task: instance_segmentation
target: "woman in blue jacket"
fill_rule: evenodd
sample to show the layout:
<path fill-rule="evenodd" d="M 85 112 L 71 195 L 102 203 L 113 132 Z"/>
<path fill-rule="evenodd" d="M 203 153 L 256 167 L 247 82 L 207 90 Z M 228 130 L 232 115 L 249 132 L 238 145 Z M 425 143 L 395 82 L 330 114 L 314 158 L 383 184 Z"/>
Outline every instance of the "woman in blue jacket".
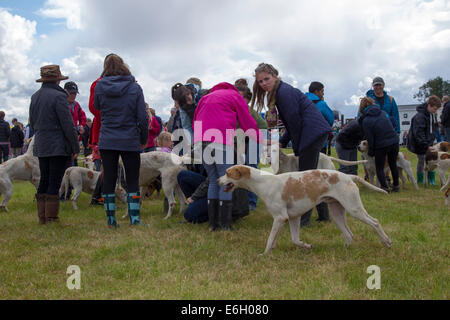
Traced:
<path fill-rule="evenodd" d="M 311 100 L 303 93 L 298 89 L 282 81 L 278 76 L 278 71 L 270 64 L 261 63 L 255 70 L 255 76 L 256 80 L 253 89 L 254 95 L 252 99 L 252 110 L 257 104 L 257 111 L 260 113 L 264 106 L 264 98 L 267 93 L 267 97 L 269 111 L 266 113 L 266 120 L 275 121 L 267 118 L 270 114 L 278 114 L 274 111 L 275 107 L 286 129 L 286 133 L 280 141 L 281 147 L 286 147 L 288 142 L 292 139 L 292 144 L 295 155 L 299 157 L 299 171 L 303 171 L 316 169 L 318 163 L 320 151 L 328 137 L 331 127 Z M 304 219 L 309 216 L 311 212 L 306 212 L 302 217 L 302 226 L 308 226 L 308 221 Z"/>
<path fill-rule="evenodd" d="M 359 111 L 361 115 L 359 122 L 369 146 L 368 156 L 376 157 L 375 158 L 377 178 L 383 190 L 390 192 L 390 189 L 388 188 L 384 172 L 386 157 L 387 157 L 389 166 L 392 173 L 393 181 L 393 187 L 392 191 L 397 192 L 399 191 L 399 175 L 397 165 L 397 160 L 399 149 L 399 138 L 394 129 L 392 122 L 389 118 L 388 114 L 377 106 L 372 98 L 365 97 L 361 100 L 360 109 Z"/>
<path fill-rule="evenodd" d="M 98 82 L 95 89 L 94 107 L 101 112 L 101 125 L 99 147 L 103 163 L 104 171 L 103 194 L 106 214 L 109 228 L 118 226 L 115 216 L 115 190 L 117 178 L 119 155 L 122 159 L 126 175 L 128 212 L 131 226 L 141 224 L 139 217 L 140 211 L 139 177 L 140 165 L 140 151 L 142 146 L 147 144 L 148 136 L 148 125 L 149 119 L 145 109 L 145 103 L 142 89 L 136 82 L 130 71 L 123 61 L 119 56 L 112 54 L 107 57 L 104 64 L 103 76 Z"/>

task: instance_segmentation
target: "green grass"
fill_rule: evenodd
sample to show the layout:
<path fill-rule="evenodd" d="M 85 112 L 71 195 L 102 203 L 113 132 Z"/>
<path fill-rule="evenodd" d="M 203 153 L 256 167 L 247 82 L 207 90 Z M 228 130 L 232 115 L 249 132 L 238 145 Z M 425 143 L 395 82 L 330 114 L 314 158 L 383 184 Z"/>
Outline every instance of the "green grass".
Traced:
<path fill-rule="evenodd" d="M 291 242 L 288 225 L 284 227 L 280 235 L 277 248 L 268 255 L 262 255 L 273 220 L 260 203 L 256 212 L 235 224 L 235 231 L 210 233 L 206 224 L 194 225 L 179 223 L 183 220 L 178 213 L 168 221 L 163 220 L 162 200 L 146 200 L 142 209 L 142 219 L 148 224 L 148 228 L 129 228 L 127 220 L 119 220 L 120 228 L 116 231 L 107 229 L 105 214 L 101 206 L 89 206 L 90 197 L 84 193 L 78 202 L 80 210 L 74 212 L 70 202 L 62 203 L 60 214 L 62 224 L 39 226 L 33 196 L 35 192 L 32 184 L 16 182 L 14 186 L 14 194 L 9 204 L 10 213 L 0 212 L 0 299 L 449 299 L 449 238 L 448 211 L 438 187 L 430 187 L 416 191 L 411 182 L 400 193 L 387 196 L 371 192 L 361 186 L 362 200 L 370 215 L 378 219 L 393 242 L 392 249 L 384 248 L 374 229 L 348 216 L 348 223 L 355 236 L 352 245 L 346 250 L 342 234 L 334 224 L 319 224 L 315 222 L 316 212 L 312 218 L 312 227 L 301 230 L 301 238 L 314 246 L 311 251 L 296 248 Z M 81 269 L 81 290 L 68 290 L 66 286 L 66 271 L 69 265 L 78 265 Z M 366 286 L 369 265 L 378 265 L 381 269 L 381 290 L 369 290 Z M 124 204 L 117 212 L 119 219 L 124 211 Z M 414 170 L 416 157 L 411 155 Z"/>

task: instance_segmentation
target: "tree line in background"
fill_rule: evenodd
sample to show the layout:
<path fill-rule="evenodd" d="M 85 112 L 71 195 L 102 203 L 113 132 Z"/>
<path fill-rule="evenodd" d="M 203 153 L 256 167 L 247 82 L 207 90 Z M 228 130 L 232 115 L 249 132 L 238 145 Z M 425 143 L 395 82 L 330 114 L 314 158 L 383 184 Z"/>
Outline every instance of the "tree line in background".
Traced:
<path fill-rule="evenodd" d="M 425 102 L 430 95 L 435 95 L 441 98 L 446 95 L 450 95 L 450 81 L 444 81 L 442 77 L 439 76 L 435 78 L 428 81 L 419 88 L 419 92 L 414 95 L 414 98 L 421 102 Z"/>

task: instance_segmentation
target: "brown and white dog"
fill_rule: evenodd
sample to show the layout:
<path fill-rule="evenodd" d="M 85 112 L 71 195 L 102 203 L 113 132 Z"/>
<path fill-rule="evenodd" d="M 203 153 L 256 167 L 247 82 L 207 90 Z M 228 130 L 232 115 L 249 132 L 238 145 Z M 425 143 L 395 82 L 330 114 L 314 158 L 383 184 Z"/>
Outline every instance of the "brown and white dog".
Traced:
<path fill-rule="evenodd" d="M 369 225 L 375 229 L 379 235 L 381 240 L 387 247 L 391 247 L 392 243 L 377 220 L 371 217 L 364 208 L 360 198 L 359 189 L 355 182 L 362 183 L 372 190 L 386 194 L 386 192 L 370 184 L 360 177 L 346 174 L 333 170 L 313 170 L 301 172 L 293 172 L 277 175 L 269 174 L 247 166 L 237 165 L 227 170 L 226 175 L 218 179 L 219 185 L 225 186 L 225 192 L 230 192 L 237 188 L 243 188 L 253 192 L 263 201 L 274 221 L 264 254 L 268 252 L 275 247 L 276 239 L 282 227 L 288 221 L 290 225 L 291 237 L 294 244 L 302 248 L 311 248 L 311 245 L 301 242 L 299 238 L 299 229 L 301 216 L 318 204 L 324 201 L 328 204 L 331 216 L 344 236 L 346 246 L 350 245 L 353 235 L 346 224 L 346 211 L 352 216 Z"/>
<path fill-rule="evenodd" d="M 298 171 L 299 167 L 299 158 L 293 154 L 286 155 L 281 149 L 279 149 L 279 163 L 278 170 L 272 163 L 272 168 L 275 174 L 280 174 L 290 172 Z M 367 160 L 353 161 L 348 161 L 336 158 L 320 153 L 319 158 L 317 169 L 336 170 L 335 166 L 333 162 L 335 162 L 344 165 L 354 165 L 363 164 L 367 162 Z"/>
<path fill-rule="evenodd" d="M 427 171 L 434 171 L 436 168 L 442 186 L 446 183 L 446 173 L 450 167 L 450 154 L 443 152 L 428 151 L 425 158 L 426 164 L 425 163 L 424 185 L 428 184 L 428 178 Z"/>
<path fill-rule="evenodd" d="M 403 174 L 403 170 L 406 174 L 408 179 L 413 182 L 414 186 L 418 191 L 419 188 L 417 182 L 413 174 L 410 161 L 406 153 L 402 152 L 399 152 L 397 158 L 397 166 L 399 174 L 399 178 L 401 179 L 403 188 L 405 188 L 406 180 Z M 368 156 L 368 152 L 369 148 L 367 140 L 363 140 L 358 147 L 358 150 L 362 153 L 362 157 L 368 160 L 368 162 L 364 164 L 364 166 L 369 176 L 370 183 L 375 184 L 376 170 L 375 162 L 375 158 Z M 385 175 L 388 175 L 389 171 L 389 166 L 386 159 L 385 168 Z M 380 186 L 378 180 L 376 186 Z"/>
<path fill-rule="evenodd" d="M 161 175 L 162 184 L 162 188 L 169 203 L 169 209 L 165 219 L 170 218 L 176 205 L 174 193 L 177 195 L 180 203 L 180 215 L 184 211 L 186 204 L 186 199 L 179 185 L 178 186 L 177 176 L 179 172 L 186 169 L 185 164 L 190 162 L 190 158 L 186 157 L 180 157 L 175 154 L 157 151 L 150 152 L 141 154 L 141 161 L 139 181 L 141 195 L 145 195 L 146 190 L 159 175 Z"/>
<path fill-rule="evenodd" d="M 94 192 L 100 173 L 86 168 L 80 167 L 69 167 L 65 172 L 61 185 L 59 193 L 59 196 L 68 194 L 69 185 L 73 187 L 73 194 L 71 198 L 72 203 L 74 210 L 78 210 L 77 201 L 82 192 L 90 194 Z M 126 194 L 125 190 L 122 187 L 118 186 L 116 188 L 116 196 L 122 203 L 127 203 Z"/>
<path fill-rule="evenodd" d="M 448 142 L 441 142 L 432 146 L 433 150 L 433 151 L 440 152 L 450 152 L 450 143 Z"/>
<path fill-rule="evenodd" d="M 0 208 L 8 212 L 7 203 L 10 199 L 13 193 L 13 188 L 12 181 L 17 180 L 28 181 L 32 183 L 37 189 L 40 181 L 40 176 L 39 161 L 37 157 L 33 156 L 34 139 L 32 139 L 26 153 L 18 157 L 9 160 L 0 165 L 0 195 L 3 194 L 3 200 L 0 206 Z"/>

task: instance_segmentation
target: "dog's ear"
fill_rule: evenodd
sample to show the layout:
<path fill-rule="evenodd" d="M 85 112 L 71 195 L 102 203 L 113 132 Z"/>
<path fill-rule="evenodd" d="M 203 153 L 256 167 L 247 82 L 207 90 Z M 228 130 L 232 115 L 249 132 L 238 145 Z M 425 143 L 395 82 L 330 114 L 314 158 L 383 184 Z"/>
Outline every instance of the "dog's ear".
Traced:
<path fill-rule="evenodd" d="M 232 167 L 225 171 L 227 176 L 228 177 L 234 180 L 239 180 L 241 177 L 241 173 L 236 165 Z"/>
<path fill-rule="evenodd" d="M 432 161 L 436 161 L 438 158 L 438 152 L 433 152 L 427 151 L 426 156 L 425 158 L 426 162 Z"/>
<path fill-rule="evenodd" d="M 446 153 L 444 154 L 442 154 L 440 158 L 442 160 L 450 159 L 450 155 Z"/>
<path fill-rule="evenodd" d="M 446 142 L 442 142 L 440 145 L 440 148 L 442 152 L 448 152 L 450 149 L 450 143 Z"/>

